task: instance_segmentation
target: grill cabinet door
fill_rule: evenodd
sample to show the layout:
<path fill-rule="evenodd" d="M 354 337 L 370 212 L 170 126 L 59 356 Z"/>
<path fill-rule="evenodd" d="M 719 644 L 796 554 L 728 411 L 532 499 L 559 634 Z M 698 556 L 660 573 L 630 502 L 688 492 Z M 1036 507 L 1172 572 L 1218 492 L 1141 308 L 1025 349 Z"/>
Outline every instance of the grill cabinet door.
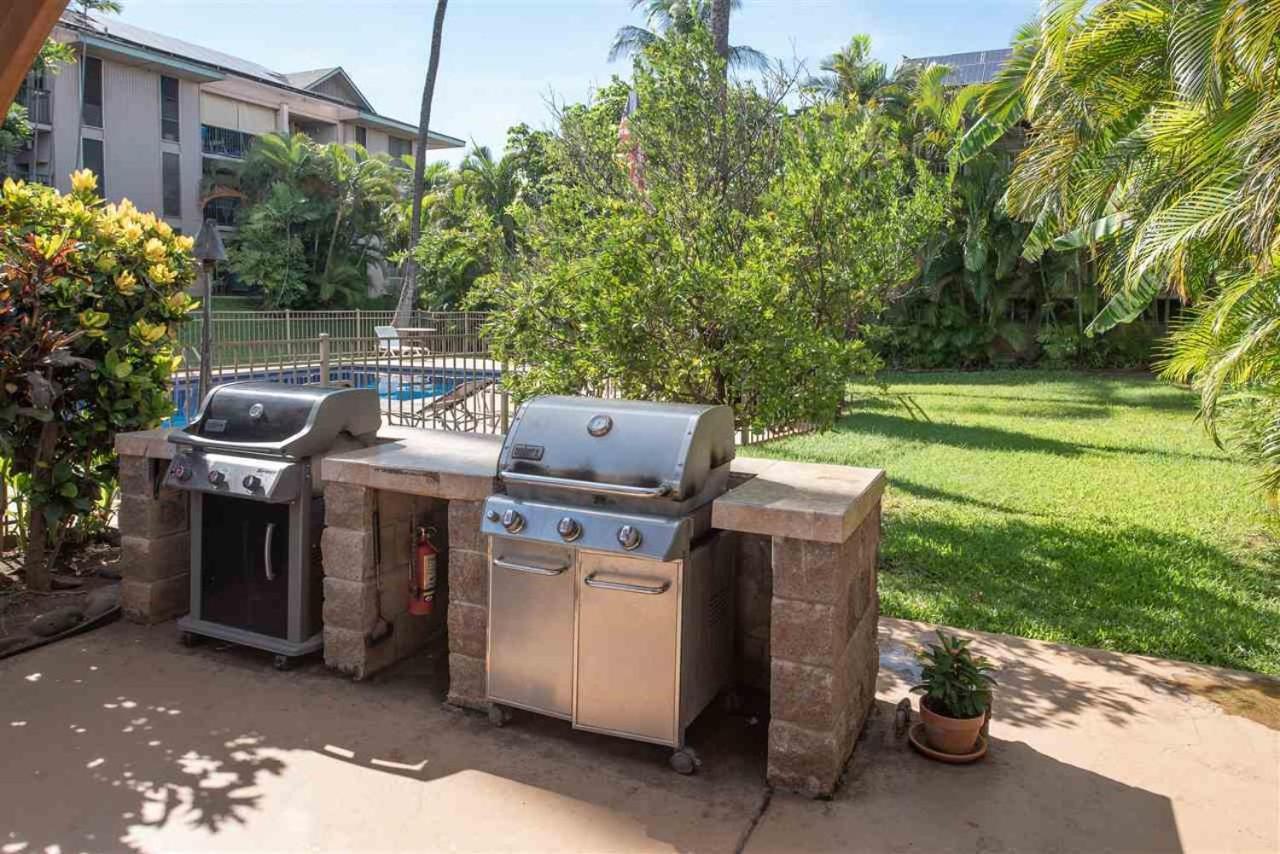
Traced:
<path fill-rule="evenodd" d="M 211 622 L 281 638 L 287 637 L 289 554 L 289 505 L 264 503 L 220 495 L 203 495 L 201 618 Z"/>
<path fill-rule="evenodd" d="M 585 551 L 579 555 L 579 602 L 577 644 L 577 680 L 574 725 L 580 728 L 598 730 L 674 746 L 678 742 L 677 720 L 680 576 L 681 562 L 664 562 Z"/>
<path fill-rule="evenodd" d="M 575 579 L 572 551 L 567 548 L 495 537 L 491 546 L 488 665 L 488 697 L 500 702 L 569 719 L 572 709 L 573 644 Z"/>

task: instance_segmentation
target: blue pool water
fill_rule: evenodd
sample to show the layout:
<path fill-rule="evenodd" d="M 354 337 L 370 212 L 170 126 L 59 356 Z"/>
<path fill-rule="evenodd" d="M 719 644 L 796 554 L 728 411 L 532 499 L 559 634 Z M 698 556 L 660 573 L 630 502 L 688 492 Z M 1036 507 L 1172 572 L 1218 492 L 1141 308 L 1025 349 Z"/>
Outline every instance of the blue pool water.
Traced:
<path fill-rule="evenodd" d="M 384 366 L 348 366 L 330 370 L 331 381 L 346 381 L 359 388 L 377 388 L 384 412 L 408 412 L 416 407 L 415 401 L 424 401 L 446 393 L 462 382 L 478 379 L 498 378 L 498 372 L 448 369 L 424 371 L 420 368 L 388 368 Z M 214 374 L 213 386 L 234 381 L 254 380 L 298 384 L 319 382 L 319 367 L 292 366 L 261 371 Z M 162 423 L 167 427 L 184 427 L 199 408 L 199 382 L 197 374 L 189 377 L 175 377 L 172 393 L 176 413 Z"/>

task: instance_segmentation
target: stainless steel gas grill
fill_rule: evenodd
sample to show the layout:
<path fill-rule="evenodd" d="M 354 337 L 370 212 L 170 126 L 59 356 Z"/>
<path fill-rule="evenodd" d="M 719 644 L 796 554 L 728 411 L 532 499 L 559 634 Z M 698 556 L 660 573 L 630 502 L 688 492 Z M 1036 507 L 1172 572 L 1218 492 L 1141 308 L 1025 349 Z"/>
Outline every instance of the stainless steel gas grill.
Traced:
<path fill-rule="evenodd" d="M 487 683 L 495 724 L 506 721 L 508 705 L 570 720 L 574 727 L 673 746 L 672 766 L 683 773 L 692 772 L 697 760 L 684 746 L 685 728 L 729 682 L 732 651 L 732 563 L 710 526 L 711 501 L 727 489 L 729 465 L 735 453 L 733 415 L 731 408 L 542 396 L 525 403 L 517 413 L 500 454 L 498 475 L 507 493 L 487 498 L 481 529 L 490 539 L 490 596 Z"/>
<path fill-rule="evenodd" d="M 381 424 L 376 390 L 240 381 L 215 387 L 206 397 L 198 414 L 184 431 L 171 433 L 168 440 L 182 446 L 168 468 L 165 485 L 191 491 L 191 613 L 179 621 L 185 643 L 199 636 L 208 636 L 272 651 L 278 668 L 288 667 L 290 659 L 321 648 L 321 614 L 322 581 L 318 547 L 324 509 L 320 484 L 313 479 L 312 459 L 316 454 L 370 442 Z"/>

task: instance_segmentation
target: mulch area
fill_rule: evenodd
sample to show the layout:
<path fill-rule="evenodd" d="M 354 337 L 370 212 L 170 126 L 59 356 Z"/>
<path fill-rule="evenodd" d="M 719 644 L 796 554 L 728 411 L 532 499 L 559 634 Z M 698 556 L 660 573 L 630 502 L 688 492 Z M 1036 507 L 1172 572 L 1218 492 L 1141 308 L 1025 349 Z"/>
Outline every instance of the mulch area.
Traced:
<path fill-rule="evenodd" d="M 83 607 L 92 591 L 119 583 L 120 547 L 108 542 L 91 542 L 64 553 L 54 574 L 55 591 L 44 593 L 27 590 L 21 574 L 22 555 L 18 549 L 0 550 L 0 654 L 2 654 L 8 638 L 23 635 L 32 618 L 56 608 L 68 606 Z"/>

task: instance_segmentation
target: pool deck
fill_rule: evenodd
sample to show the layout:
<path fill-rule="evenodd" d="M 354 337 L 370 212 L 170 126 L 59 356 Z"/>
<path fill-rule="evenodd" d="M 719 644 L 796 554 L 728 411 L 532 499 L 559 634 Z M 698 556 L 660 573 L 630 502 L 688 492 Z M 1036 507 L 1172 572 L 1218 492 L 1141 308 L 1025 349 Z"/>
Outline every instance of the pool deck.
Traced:
<path fill-rule="evenodd" d="M 705 764 L 692 778 L 671 774 L 661 748 L 570 729 L 564 722 L 524 715 L 499 731 L 479 716 L 442 706 L 446 668 L 441 650 L 428 650 L 368 682 L 355 683 L 327 672 L 318 661 L 284 674 L 273 671 L 266 656 L 230 646 L 181 647 L 173 623 L 148 627 L 119 623 L 0 662 L 0 755 L 5 756 L 0 792 L 0 846 L 6 853 L 47 850 L 226 851 L 456 850 L 461 851 L 1186 851 L 1276 852 L 1280 843 L 1280 683 L 1232 671 L 964 631 L 1002 670 L 990 755 L 973 767 L 942 766 L 918 757 L 893 732 L 893 707 L 916 677 L 910 650 L 930 634 L 927 625 L 882 618 L 878 706 L 834 800 L 818 801 L 768 791 L 763 782 L 764 717 L 759 711 L 703 716 L 689 733 Z"/>

